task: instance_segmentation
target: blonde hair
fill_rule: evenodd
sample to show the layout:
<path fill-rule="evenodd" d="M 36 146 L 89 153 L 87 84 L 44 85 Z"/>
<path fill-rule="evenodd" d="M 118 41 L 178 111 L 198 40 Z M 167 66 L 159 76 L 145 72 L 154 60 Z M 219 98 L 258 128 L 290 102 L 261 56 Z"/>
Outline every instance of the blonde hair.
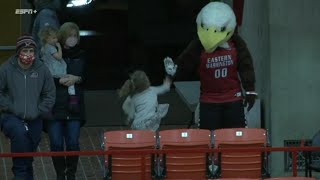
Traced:
<path fill-rule="evenodd" d="M 80 40 L 80 31 L 78 25 L 72 22 L 67 22 L 62 25 L 61 26 L 59 30 L 59 41 L 63 46 L 65 43 L 67 38 L 71 36 L 70 35 L 73 30 L 76 31 L 78 40 L 78 44 Z"/>
<path fill-rule="evenodd" d="M 39 33 L 38 35 L 41 41 L 42 45 L 43 45 L 47 43 L 47 38 L 50 36 L 57 36 L 58 38 L 58 29 L 55 28 L 51 26 L 45 26 Z"/>
<path fill-rule="evenodd" d="M 148 77 L 145 72 L 138 70 L 136 71 L 130 75 L 130 79 L 126 80 L 125 82 L 119 91 L 119 96 L 122 97 L 129 96 L 127 95 L 138 93 L 143 91 L 150 87 L 150 82 Z"/>

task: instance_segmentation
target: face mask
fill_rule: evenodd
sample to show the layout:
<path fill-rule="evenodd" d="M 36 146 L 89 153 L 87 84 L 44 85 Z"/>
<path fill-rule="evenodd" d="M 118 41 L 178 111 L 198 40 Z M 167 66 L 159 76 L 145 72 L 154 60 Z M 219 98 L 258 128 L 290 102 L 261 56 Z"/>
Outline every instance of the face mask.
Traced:
<path fill-rule="evenodd" d="M 73 47 L 77 44 L 78 40 L 76 37 L 69 37 L 68 39 L 67 37 L 65 44 L 69 47 Z"/>
<path fill-rule="evenodd" d="M 35 59 L 35 56 L 33 55 L 24 55 L 20 53 L 19 58 L 21 63 L 25 65 L 29 65 L 33 63 Z"/>

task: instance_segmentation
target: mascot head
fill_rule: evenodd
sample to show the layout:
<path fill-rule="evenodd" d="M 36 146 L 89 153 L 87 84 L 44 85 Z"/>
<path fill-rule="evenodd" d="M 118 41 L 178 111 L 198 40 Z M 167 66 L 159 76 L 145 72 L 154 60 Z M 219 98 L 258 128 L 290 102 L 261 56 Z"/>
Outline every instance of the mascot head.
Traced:
<path fill-rule="evenodd" d="M 218 46 L 228 48 L 229 46 L 227 42 L 230 39 L 234 32 L 236 27 L 236 18 L 234 13 L 230 6 L 224 3 L 220 2 L 211 2 L 201 9 L 198 15 L 196 20 L 197 26 L 197 32 L 200 40 L 206 52 L 213 52 Z"/>

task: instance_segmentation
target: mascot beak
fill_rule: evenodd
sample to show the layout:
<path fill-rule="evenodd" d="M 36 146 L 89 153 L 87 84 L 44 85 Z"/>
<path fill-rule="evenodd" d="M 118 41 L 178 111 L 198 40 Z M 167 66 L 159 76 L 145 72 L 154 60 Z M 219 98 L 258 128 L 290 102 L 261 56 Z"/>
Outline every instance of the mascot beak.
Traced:
<path fill-rule="evenodd" d="M 234 32 L 234 30 L 222 30 L 221 28 L 217 28 L 213 27 L 205 28 L 198 24 L 197 31 L 200 41 L 204 48 L 206 52 L 213 52 L 217 47 L 226 42 L 230 39 Z"/>

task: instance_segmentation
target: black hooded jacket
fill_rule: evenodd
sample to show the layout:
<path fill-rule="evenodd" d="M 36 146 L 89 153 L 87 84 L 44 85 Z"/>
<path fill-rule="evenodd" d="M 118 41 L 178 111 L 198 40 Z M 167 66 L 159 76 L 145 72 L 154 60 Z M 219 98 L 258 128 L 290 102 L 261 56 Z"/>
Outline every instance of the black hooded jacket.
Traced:
<path fill-rule="evenodd" d="M 76 76 L 80 76 L 82 80 L 74 85 L 75 87 L 76 97 L 80 99 L 79 105 L 70 105 L 69 100 L 70 100 L 70 96 L 68 92 L 68 87 L 63 85 L 59 83 L 59 78 L 54 78 L 55 83 L 56 87 L 56 101 L 55 105 L 53 109 L 53 115 L 55 119 L 60 120 L 79 120 L 82 122 L 82 126 L 85 122 L 84 106 L 83 89 L 83 85 L 85 81 L 85 64 L 86 56 L 85 52 L 78 47 L 76 47 L 69 49 L 63 49 L 63 58 L 66 62 L 67 66 L 67 74 L 75 75 Z"/>

